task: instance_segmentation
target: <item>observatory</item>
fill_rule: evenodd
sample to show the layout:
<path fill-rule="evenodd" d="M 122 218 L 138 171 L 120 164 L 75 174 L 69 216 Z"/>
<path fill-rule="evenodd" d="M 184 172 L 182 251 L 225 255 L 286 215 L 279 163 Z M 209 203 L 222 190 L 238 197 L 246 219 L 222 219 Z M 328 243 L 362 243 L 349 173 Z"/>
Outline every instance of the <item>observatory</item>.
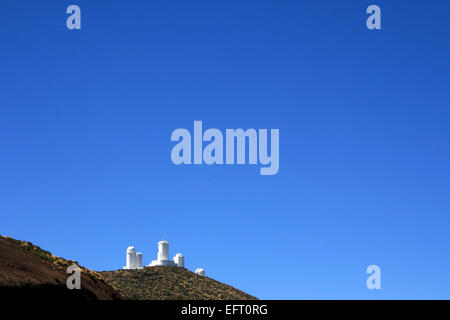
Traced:
<path fill-rule="evenodd" d="M 202 268 L 197 268 L 195 272 L 197 274 L 200 276 L 205 276 L 205 270 Z"/>
<path fill-rule="evenodd" d="M 169 243 L 164 240 L 158 242 L 158 248 L 157 259 L 152 261 L 147 267 L 160 266 L 176 266 L 184 268 L 185 262 L 185 258 L 181 253 L 177 253 L 173 258 L 173 260 L 169 260 Z M 137 252 L 133 246 L 128 246 L 126 253 L 126 266 L 122 269 L 143 269 L 143 253 Z M 196 273 L 202 276 L 205 276 L 205 271 L 201 268 L 197 268 Z"/>
<path fill-rule="evenodd" d="M 182 254 L 178 253 L 174 256 L 174 261 L 177 266 L 185 268 L 184 267 L 184 256 Z"/>
<path fill-rule="evenodd" d="M 174 260 L 169 260 L 169 244 L 167 241 L 163 240 L 158 242 L 158 249 L 157 260 L 153 260 L 149 265 L 150 267 L 153 266 L 175 266 L 184 267 L 184 257 L 183 255 L 179 253 L 175 255 Z"/>
<path fill-rule="evenodd" d="M 136 252 L 134 247 L 130 245 L 127 249 L 126 254 L 126 266 L 122 269 L 141 269 L 142 267 L 142 262 L 143 254 L 139 252 Z"/>

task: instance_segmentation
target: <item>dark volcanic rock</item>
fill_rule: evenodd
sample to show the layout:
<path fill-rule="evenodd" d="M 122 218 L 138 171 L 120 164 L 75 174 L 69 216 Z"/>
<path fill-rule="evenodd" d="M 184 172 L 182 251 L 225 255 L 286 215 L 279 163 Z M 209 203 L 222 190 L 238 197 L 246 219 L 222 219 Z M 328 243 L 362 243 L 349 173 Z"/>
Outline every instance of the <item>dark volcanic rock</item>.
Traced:
<path fill-rule="evenodd" d="M 8 237 L 0 236 L 0 295 L 9 299 L 59 300 L 68 298 L 86 300 L 109 300 L 122 299 L 116 290 L 106 283 L 100 274 L 94 271 L 81 267 L 81 290 L 69 290 L 66 286 L 66 281 L 69 275 L 66 273 L 67 267 L 73 264 L 78 264 L 74 261 L 68 260 L 52 255 L 50 252 L 43 250 L 29 242 L 19 241 Z"/>

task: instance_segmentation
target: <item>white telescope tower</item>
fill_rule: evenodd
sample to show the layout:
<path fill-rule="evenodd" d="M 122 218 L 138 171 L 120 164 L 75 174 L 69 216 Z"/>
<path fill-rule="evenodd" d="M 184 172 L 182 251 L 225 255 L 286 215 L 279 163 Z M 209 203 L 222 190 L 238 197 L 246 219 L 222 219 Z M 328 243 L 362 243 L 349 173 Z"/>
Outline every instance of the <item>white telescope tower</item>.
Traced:
<path fill-rule="evenodd" d="M 136 250 L 133 246 L 129 246 L 127 249 L 126 254 L 126 266 L 122 268 L 125 269 L 138 269 L 142 268 L 142 257 L 143 257 L 142 253 L 138 252 L 136 254 Z"/>
<path fill-rule="evenodd" d="M 169 244 L 167 241 L 163 240 L 158 242 L 158 249 L 157 260 L 153 260 L 149 265 L 150 266 L 176 266 L 176 264 L 173 260 L 169 260 Z"/>

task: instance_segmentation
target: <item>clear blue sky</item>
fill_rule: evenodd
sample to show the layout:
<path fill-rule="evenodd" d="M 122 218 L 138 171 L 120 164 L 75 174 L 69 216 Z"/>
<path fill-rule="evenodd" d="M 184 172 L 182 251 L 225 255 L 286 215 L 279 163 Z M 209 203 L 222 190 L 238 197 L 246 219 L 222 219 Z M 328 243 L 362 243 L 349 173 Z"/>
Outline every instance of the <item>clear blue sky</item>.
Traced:
<path fill-rule="evenodd" d="M 369 299 L 450 298 L 450 30 L 450 1 L 372 1 L 240 0 L 50 1 L 0 0 L 0 233 L 36 243 L 54 254 L 79 261 L 82 265 L 99 271 L 123 268 L 128 244 L 143 252 L 145 264 L 156 258 L 156 242 L 163 238 L 171 242 L 171 256 L 180 251 L 185 255 L 187 268 L 205 267 L 207 275 L 264 299 Z M 259 166 L 175 166 L 171 161 L 171 132 L 178 127 L 192 130 L 193 120 L 202 120 L 205 128 L 280 128 L 280 172 L 274 176 L 259 176 Z M 82 9 L 82 31 L 69 31 L 66 27 L 66 7 L 77 3 Z M 365 10 L 372 3 L 382 7 L 382 31 L 368 31 Z M 374 263 L 382 269 L 381 291 L 367 290 L 365 268 Z"/>

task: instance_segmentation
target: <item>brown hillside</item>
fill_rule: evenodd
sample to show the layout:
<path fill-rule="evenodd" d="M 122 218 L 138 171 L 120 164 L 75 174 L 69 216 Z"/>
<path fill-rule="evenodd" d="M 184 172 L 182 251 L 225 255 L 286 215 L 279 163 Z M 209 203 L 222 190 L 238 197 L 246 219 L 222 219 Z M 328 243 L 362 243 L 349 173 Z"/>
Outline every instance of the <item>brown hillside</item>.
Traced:
<path fill-rule="evenodd" d="M 43 250 L 29 242 L 19 241 L 8 237 L 0 236 L 0 292 L 3 296 L 11 298 L 56 299 L 73 298 L 94 300 L 97 299 L 107 300 L 116 299 L 121 299 L 120 295 L 109 285 L 104 280 L 100 274 L 94 271 L 81 267 L 81 290 L 69 290 L 66 286 L 66 281 L 69 275 L 66 273 L 67 267 L 73 264 L 78 264 L 74 261 L 68 260 L 52 255 L 50 252 Z"/>
<path fill-rule="evenodd" d="M 200 276 L 184 268 L 164 266 L 157 266 L 153 267 L 149 267 L 139 270 L 124 270 L 100 272 L 106 281 L 119 291 L 119 292 L 125 299 L 144 300 L 178 300 L 182 299 L 203 300 L 215 299 L 222 300 L 255 300 L 256 298 L 230 286 L 207 277 Z"/>

